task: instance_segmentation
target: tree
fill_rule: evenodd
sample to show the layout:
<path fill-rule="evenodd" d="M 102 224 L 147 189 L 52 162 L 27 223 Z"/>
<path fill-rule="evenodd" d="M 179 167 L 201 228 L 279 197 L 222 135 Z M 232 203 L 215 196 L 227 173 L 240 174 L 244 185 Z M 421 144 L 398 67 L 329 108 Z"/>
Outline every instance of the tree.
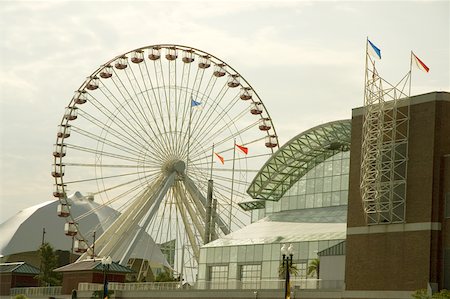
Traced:
<path fill-rule="evenodd" d="M 296 276 L 299 274 L 299 270 L 295 264 L 289 264 L 289 274 L 295 276 Z M 285 275 L 286 270 L 286 266 L 281 263 L 278 270 L 279 274 L 279 277 L 282 278 L 286 277 L 286 273 Z"/>
<path fill-rule="evenodd" d="M 315 274 L 316 274 L 317 279 L 319 279 L 320 261 L 318 258 L 312 259 L 308 267 L 307 272 L 307 276 L 308 276 L 312 277 L 314 273 Z"/>
<path fill-rule="evenodd" d="M 168 271 L 166 268 L 165 270 L 159 273 L 155 278 L 155 282 L 173 282 L 178 281 L 180 280 L 174 277 L 173 276 L 172 271 Z"/>
<path fill-rule="evenodd" d="M 54 286 L 57 285 L 61 285 L 62 278 L 61 274 L 53 271 L 58 265 L 58 261 L 57 263 L 58 258 L 53 248 L 50 244 L 46 242 L 41 245 L 38 251 L 38 254 L 40 258 L 41 263 L 40 270 L 40 274 L 36 276 L 41 286 L 46 286 L 50 285 Z"/>

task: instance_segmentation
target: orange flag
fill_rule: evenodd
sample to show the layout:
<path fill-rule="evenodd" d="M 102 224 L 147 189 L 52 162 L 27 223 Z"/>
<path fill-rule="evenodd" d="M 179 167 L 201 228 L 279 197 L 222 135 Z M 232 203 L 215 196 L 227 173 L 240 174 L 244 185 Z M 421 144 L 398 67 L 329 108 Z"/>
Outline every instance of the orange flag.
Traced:
<path fill-rule="evenodd" d="M 414 65 L 421 70 L 427 72 L 428 74 L 429 70 L 429 67 L 413 53 L 412 54 L 412 58 L 414 62 Z"/>
<path fill-rule="evenodd" d="M 248 154 L 248 148 L 237 144 L 235 144 L 239 150 L 240 149 L 244 154 Z"/>
<path fill-rule="evenodd" d="M 214 152 L 214 153 L 220 161 L 223 165 L 224 163 L 224 158 L 220 155 L 219 154 Z"/>

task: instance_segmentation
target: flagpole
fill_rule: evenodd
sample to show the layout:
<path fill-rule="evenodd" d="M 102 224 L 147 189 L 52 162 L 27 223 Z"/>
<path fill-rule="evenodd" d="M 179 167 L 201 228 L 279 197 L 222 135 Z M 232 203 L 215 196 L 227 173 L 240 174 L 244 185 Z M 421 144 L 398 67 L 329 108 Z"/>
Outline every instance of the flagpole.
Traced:
<path fill-rule="evenodd" d="M 410 71 L 409 75 L 410 73 L 409 82 L 409 88 L 408 97 L 412 96 L 411 95 L 412 75 L 412 62 L 413 56 L 412 58 L 413 53 L 411 50 L 410 61 Z"/>
<path fill-rule="evenodd" d="M 231 189 L 230 200 L 230 205 L 229 224 L 229 230 L 231 234 L 231 225 L 232 211 L 233 201 L 234 185 L 234 181 L 235 163 L 236 143 L 236 139 L 234 139 L 233 150 L 233 154 L 232 173 Z"/>
<path fill-rule="evenodd" d="M 211 163 L 210 176 L 211 181 L 212 179 L 213 170 L 214 158 L 214 142 L 212 146 L 211 159 Z"/>
<path fill-rule="evenodd" d="M 366 49 L 365 69 L 365 74 L 364 91 L 364 103 L 365 101 L 365 92 L 367 88 L 368 72 L 368 41 L 368 35 L 366 38 Z"/>
<path fill-rule="evenodd" d="M 191 130 L 192 112 L 192 94 L 191 94 L 189 107 L 190 107 L 189 119 L 188 128 L 188 139 L 187 150 L 186 167 L 186 174 L 188 174 L 189 167 L 188 169 L 189 163 L 190 146 Z"/>

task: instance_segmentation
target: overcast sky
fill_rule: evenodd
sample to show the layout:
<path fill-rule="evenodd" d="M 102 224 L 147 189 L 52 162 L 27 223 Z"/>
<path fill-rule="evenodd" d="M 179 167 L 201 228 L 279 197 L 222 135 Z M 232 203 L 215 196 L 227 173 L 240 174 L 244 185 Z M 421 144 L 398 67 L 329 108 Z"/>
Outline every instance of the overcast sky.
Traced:
<path fill-rule="evenodd" d="M 53 179 L 50 174 L 52 161 L 52 148 L 56 138 L 56 128 L 73 93 L 96 68 L 110 59 L 129 50 L 153 44 L 170 43 L 191 46 L 213 54 L 237 70 L 255 89 L 269 111 L 282 144 L 303 131 L 325 122 L 341 119 L 351 118 L 351 109 L 362 105 L 363 98 L 365 41 L 367 36 L 381 49 L 383 58 L 379 66 L 381 76 L 394 83 L 408 73 L 410 50 L 414 51 L 431 69 L 429 74 L 414 71 L 412 93 L 416 94 L 433 91 L 450 91 L 450 46 L 449 1 L 350 1 L 243 1 L 197 1 L 144 1 L 120 2 L 98 1 L 60 1 L 42 2 L 0 1 L 0 223 L 24 208 L 52 199 Z"/>

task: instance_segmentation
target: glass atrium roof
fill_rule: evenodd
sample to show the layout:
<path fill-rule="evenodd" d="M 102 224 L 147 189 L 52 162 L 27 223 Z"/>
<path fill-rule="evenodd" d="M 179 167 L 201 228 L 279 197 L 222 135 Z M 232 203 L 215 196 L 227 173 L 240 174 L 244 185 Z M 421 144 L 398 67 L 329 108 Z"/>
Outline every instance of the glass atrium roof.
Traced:
<path fill-rule="evenodd" d="M 259 200 L 265 200 L 278 201 L 291 187 L 294 184 L 310 170 L 320 163 L 340 152 L 348 151 L 350 149 L 351 127 L 351 120 L 341 120 L 320 125 L 310 129 L 296 136 L 279 149 L 265 164 L 258 173 L 246 192 L 253 198 Z"/>
<path fill-rule="evenodd" d="M 233 232 L 219 239 L 213 241 L 203 246 L 204 248 L 211 247 L 258 244 L 284 243 L 306 241 L 331 240 L 342 239 L 346 239 L 346 233 L 347 205 L 330 207 L 294 210 L 281 212 L 268 216 L 239 230 Z"/>

